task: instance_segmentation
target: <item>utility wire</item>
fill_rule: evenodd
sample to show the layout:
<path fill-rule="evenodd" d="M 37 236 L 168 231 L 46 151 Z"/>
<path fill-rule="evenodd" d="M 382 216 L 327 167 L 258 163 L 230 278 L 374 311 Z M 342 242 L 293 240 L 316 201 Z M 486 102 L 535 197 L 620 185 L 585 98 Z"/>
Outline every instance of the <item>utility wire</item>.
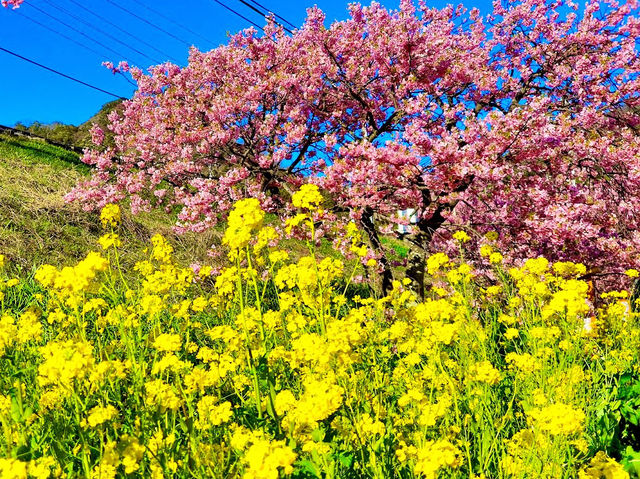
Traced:
<path fill-rule="evenodd" d="M 40 63 L 23 56 L 0 46 L 0 50 L 25 61 L 56 74 L 63 77 L 83 85 L 98 91 L 109 95 L 114 97 L 118 99 L 126 100 L 126 98 L 85 82 L 74 77 L 61 72 L 55 69 L 46 66 Z"/>
<path fill-rule="evenodd" d="M 42 23 L 39 21 L 28 15 L 22 15 L 22 19 L 23 18 L 32 22 L 46 29 L 55 34 L 60 36 L 73 43 L 97 55 L 102 58 L 104 57 L 104 54 L 64 34 L 59 31 L 52 28 L 46 24 Z M 20 10 L 16 10 L 16 13 L 21 14 Z"/>
<path fill-rule="evenodd" d="M 102 59 L 104 58 L 104 54 L 86 45 L 47 25 L 42 23 L 28 15 L 22 15 L 22 18 L 26 19 L 55 34 L 81 47 L 82 48 L 95 54 Z M 133 86 L 137 88 L 137 85 L 134 83 L 121 72 L 119 72 L 125 80 Z"/>
<path fill-rule="evenodd" d="M 135 48 L 120 40 L 109 33 L 103 30 L 82 18 L 75 15 L 62 7 L 59 6 L 49 0 L 43 0 L 52 7 L 62 12 L 102 34 L 116 42 L 131 50 L 148 59 L 153 63 L 162 63 L 157 60 L 150 57 L 143 52 Z"/>
<path fill-rule="evenodd" d="M 252 10 L 256 12 L 267 19 L 270 18 L 268 14 L 273 12 L 264 11 L 264 12 L 255 7 L 244 0 L 239 0 L 240 2 Z M 278 23 L 284 30 L 291 34 L 294 33 L 289 28 L 279 23 Z"/>
<path fill-rule="evenodd" d="M 278 18 L 289 25 L 292 28 L 297 28 L 297 26 L 290 22 L 288 20 L 274 12 L 260 3 L 255 0 L 248 0 L 252 3 L 267 12 L 272 13 Z M 244 1 L 241 3 L 245 3 Z"/>
<path fill-rule="evenodd" d="M 26 5 L 27 4 L 39 11 L 48 17 L 67 27 L 81 35 L 91 41 L 99 45 L 103 48 L 111 52 L 122 59 L 126 59 L 128 55 L 123 55 L 122 53 L 115 50 L 111 48 L 92 38 L 92 37 L 77 29 L 71 25 L 59 19 L 38 7 L 32 3 L 24 1 Z"/>
<path fill-rule="evenodd" d="M 218 0 L 212 0 L 217 3 L 226 9 L 243 19 L 257 28 L 263 31 L 264 31 L 264 28 L 249 19 L 232 8 L 230 7 Z"/>
<path fill-rule="evenodd" d="M 130 15 L 145 23 L 154 28 L 162 32 L 189 47 L 192 45 L 190 43 L 182 39 L 162 28 L 140 16 L 126 8 L 116 3 L 112 0 L 105 0 L 109 3 L 124 11 Z"/>
<path fill-rule="evenodd" d="M 139 0 L 132 0 L 136 3 L 142 6 L 148 10 L 154 13 L 167 21 L 198 37 L 208 43 L 212 44 L 216 43 L 211 40 L 201 35 L 197 32 L 182 24 L 177 22 L 166 16 L 157 10 L 156 10 Z"/>
<path fill-rule="evenodd" d="M 107 19 L 102 17 L 84 6 L 76 0 L 68 0 L 73 4 L 108 24 L 122 33 L 128 36 L 150 48 L 157 52 L 159 54 L 174 61 L 176 64 L 180 61 L 174 58 L 162 51 L 157 49 L 155 46 L 147 42 L 142 39 L 136 37 L 116 24 L 112 22 Z"/>

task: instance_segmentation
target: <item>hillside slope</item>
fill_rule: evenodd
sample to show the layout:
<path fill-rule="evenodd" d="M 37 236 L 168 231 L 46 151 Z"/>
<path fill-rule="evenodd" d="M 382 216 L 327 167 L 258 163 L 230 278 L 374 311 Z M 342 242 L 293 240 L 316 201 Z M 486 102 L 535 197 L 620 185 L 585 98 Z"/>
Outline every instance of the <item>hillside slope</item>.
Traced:
<path fill-rule="evenodd" d="M 0 134 L 0 253 L 6 256 L 12 266 L 26 272 L 46 263 L 59 267 L 74 264 L 92 250 L 99 251 L 98 239 L 104 232 L 101 226 L 98 212 L 84 212 L 79 205 L 66 203 L 63 198 L 78 182 L 90 174 L 90 167 L 81 163 L 77 154 L 38 140 Z M 156 233 L 164 234 L 175 248 L 175 257 L 183 266 L 194 263 L 215 264 L 223 258 L 214 261 L 207 252 L 221 244 L 223 225 L 209 232 L 177 235 L 171 231 L 176 218 L 159 211 L 131 216 L 123 207 L 123 221 L 119 232 L 123 241 L 121 263 L 125 270 L 131 271 L 134 263 L 142 258 L 151 236 Z M 407 253 L 407 246 L 393 237 L 383 237 L 382 241 L 388 252 L 396 277 L 402 277 Z M 307 243 L 294 239 L 284 239 L 279 247 L 288 251 L 294 259 L 309 254 Z M 321 257 L 342 257 L 328 239 L 322 239 L 316 252 Z M 275 216 L 267 214 L 267 223 L 276 222 Z M 358 269 L 357 275 L 367 275 L 366 271 Z"/>
<path fill-rule="evenodd" d="M 56 122 L 45 124 L 36 121 L 28 125 L 16 123 L 15 128 L 66 146 L 83 148 L 92 146 L 90 129 L 96 124 L 101 127 L 105 134 L 104 145 L 111 146 L 114 144 L 113 135 L 108 128 L 109 123 L 108 116 L 111 112 L 120 108 L 122 104 L 123 100 L 116 100 L 104 104 L 96 114 L 83 123 L 78 126 Z"/>
<path fill-rule="evenodd" d="M 66 204 L 62 198 L 78 181 L 89 174 L 89 167 L 81 163 L 77 154 L 36 140 L 0 135 L 0 253 L 5 255 L 17 267 L 27 269 L 47 262 L 57 266 L 71 264 L 85 256 L 87 252 L 98 248 L 97 239 L 103 233 L 98 214 L 85 212 L 76 204 Z M 172 218 L 157 212 L 135 216 L 124 215 L 121 234 L 124 242 L 125 258 L 130 262 L 136 260 L 152 235 L 157 232 L 167 235 L 175 246 L 178 258 L 190 263 L 194 261 L 206 261 L 208 247 L 212 244 L 219 244 L 216 238 L 220 234 L 215 231 L 207 234 L 176 236 L 171 233 Z"/>

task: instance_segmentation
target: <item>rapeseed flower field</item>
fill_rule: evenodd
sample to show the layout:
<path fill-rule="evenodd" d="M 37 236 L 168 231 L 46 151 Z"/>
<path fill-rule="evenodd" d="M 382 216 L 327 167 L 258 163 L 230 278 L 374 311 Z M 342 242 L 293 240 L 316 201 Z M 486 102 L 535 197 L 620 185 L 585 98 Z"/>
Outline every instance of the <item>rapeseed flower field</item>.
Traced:
<path fill-rule="evenodd" d="M 584 265 L 532 258 L 518 268 L 506 268 L 489 235 L 480 252 L 490 270 L 481 274 L 465 261 L 467 233 L 456 233 L 461 253 L 456 259 L 439 252 L 428 259 L 431 288 L 422 301 L 400 280 L 387 297 L 375 297 L 351 282 L 368 250 L 354 224 L 344 232 L 356 260 L 317 257 L 312 213 L 323 205 L 317 188 L 307 185 L 292 197 L 298 213 L 278 227 L 267 226 L 258 200 L 240 200 L 231 212 L 223 242 L 228 249 L 228 265 L 220 271 L 206 265 L 194 269 L 179 266 L 165 237 L 155 235 L 133 275 L 120 267 L 119 207 L 109 204 L 100 214 L 105 231 L 95 250 L 73 267 L 41 266 L 31 279 L 0 273 L 0 478 L 84 477 L 88 478 L 153 477 L 276 479 L 285 477 L 304 478 L 627 478 L 632 467 L 620 458 L 620 384 L 637 375 L 640 338 L 637 314 L 630 311 L 626 291 L 610 291 L 598 298 L 598 308 L 590 303 Z M 280 238 L 294 227 L 306 233 L 309 254 L 294 261 L 279 245 Z"/>

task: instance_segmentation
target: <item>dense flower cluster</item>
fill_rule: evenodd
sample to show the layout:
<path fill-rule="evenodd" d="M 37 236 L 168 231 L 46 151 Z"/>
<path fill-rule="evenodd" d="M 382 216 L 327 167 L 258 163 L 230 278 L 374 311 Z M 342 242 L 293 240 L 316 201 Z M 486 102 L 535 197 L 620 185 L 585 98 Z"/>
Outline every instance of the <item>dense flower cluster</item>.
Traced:
<path fill-rule="evenodd" d="M 597 311 L 587 304 L 587 285 L 577 277 L 585 271 L 581 264 L 532 259 L 517 268 L 507 269 L 494 260 L 494 282 L 481 278 L 465 260 L 466 235 L 457 233 L 461 256 L 455 260 L 440 252 L 428 261 L 430 290 L 423 302 L 400 281 L 386 297 L 376 297 L 348 280 L 362 266 L 360 262 L 316 255 L 312 220 L 298 224 L 308 237 L 309 254 L 294 259 L 279 248 L 279 226 L 265 225 L 265 215 L 256 200 L 243 200 L 233 207 L 225 237 L 232 264 L 213 277 L 207 265 L 197 273 L 176 263 L 171 245 L 160 235 L 153 236 L 147 259 L 136 264 L 134 276 L 114 265 L 119 242 L 102 240 L 105 256 L 94 252 L 73 268 L 40 267 L 34 276 L 40 288 L 14 280 L 0 303 L 0 477 L 43 478 L 65 475 L 106 479 L 133 474 L 150 477 L 277 479 L 282 477 L 549 478 L 629 478 L 621 463 L 612 458 L 605 416 L 613 386 L 621 375 L 637 373 L 640 339 L 637 315 L 619 308 L 624 292 L 604 293 Z M 314 188 L 306 187 L 293 196 L 303 215 L 321 207 L 322 199 Z M 113 208 L 102 214 L 110 234 L 116 234 Z M 359 249 L 359 230 L 352 224 L 347 233 Z M 593 316 L 591 330 L 585 328 L 585 318 Z"/>

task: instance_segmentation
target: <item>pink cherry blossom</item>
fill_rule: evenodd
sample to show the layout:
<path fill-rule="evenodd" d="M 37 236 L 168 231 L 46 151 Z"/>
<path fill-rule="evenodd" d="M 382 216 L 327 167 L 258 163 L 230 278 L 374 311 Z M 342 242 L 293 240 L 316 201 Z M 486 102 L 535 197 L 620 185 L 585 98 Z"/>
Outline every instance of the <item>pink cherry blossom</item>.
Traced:
<path fill-rule="evenodd" d="M 0 3 L 2 6 L 6 8 L 10 6 L 14 9 L 17 9 L 22 4 L 24 0 L 1 0 Z"/>

